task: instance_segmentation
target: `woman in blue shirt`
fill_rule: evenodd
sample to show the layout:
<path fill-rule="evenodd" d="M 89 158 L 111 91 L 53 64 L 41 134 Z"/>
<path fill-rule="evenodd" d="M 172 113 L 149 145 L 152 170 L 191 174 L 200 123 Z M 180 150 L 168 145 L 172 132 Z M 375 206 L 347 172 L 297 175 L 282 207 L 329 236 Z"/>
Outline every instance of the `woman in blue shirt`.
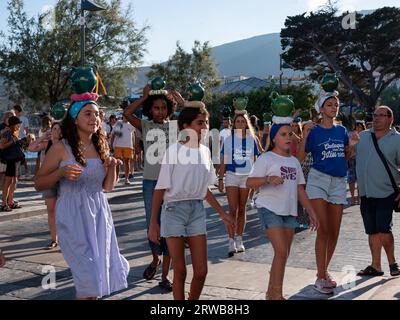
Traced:
<path fill-rule="evenodd" d="M 297 157 L 301 163 L 305 159 L 306 153 L 311 153 L 313 158 L 313 164 L 309 173 L 306 191 L 319 220 L 320 224 L 317 234 L 315 249 L 316 253 L 316 261 L 318 270 L 317 277 L 314 287 L 319 293 L 331 294 L 337 285 L 336 281 L 329 274 L 328 267 L 331 260 L 338 240 L 343 210 L 343 205 L 347 204 L 346 195 L 346 186 L 345 177 L 347 173 L 347 158 L 350 153 L 349 148 L 355 145 L 355 137 L 349 141 L 347 130 L 342 126 L 335 123 L 339 108 L 339 101 L 337 92 L 323 94 L 316 103 L 315 108 L 322 116 L 321 124 L 312 124 L 305 126 L 304 137 L 300 144 Z"/>
<path fill-rule="evenodd" d="M 246 187 L 246 180 L 259 153 L 258 146 L 254 130 L 246 113 L 237 113 L 234 117 L 232 134 L 225 139 L 221 152 L 221 164 L 219 172 L 219 190 L 223 193 L 224 185 L 223 178 L 226 170 L 225 184 L 229 207 L 229 212 L 237 222 L 237 227 L 235 231 L 232 227 L 228 228 L 229 240 L 229 245 L 228 256 L 230 257 L 237 252 L 245 252 L 242 236 L 244 231 L 246 220 L 246 205 L 249 195 L 250 189 Z M 237 237 L 235 242 L 235 233 Z"/>

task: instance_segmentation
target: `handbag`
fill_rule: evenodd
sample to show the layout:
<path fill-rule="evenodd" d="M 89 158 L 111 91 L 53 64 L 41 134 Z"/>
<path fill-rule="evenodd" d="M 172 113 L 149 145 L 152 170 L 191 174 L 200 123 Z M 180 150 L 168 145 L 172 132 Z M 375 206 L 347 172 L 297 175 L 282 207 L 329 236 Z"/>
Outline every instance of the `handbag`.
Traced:
<path fill-rule="evenodd" d="M 7 148 L 2 150 L 1 155 L 1 161 L 5 163 L 8 162 L 17 162 L 22 161 L 25 159 L 25 155 L 22 149 L 18 143 L 14 141 L 12 145 Z"/>
<path fill-rule="evenodd" d="M 376 150 L 388 174 L 393 188 L 395 192 L 395 199 L 399 194 L 400 192 L 392 173 L 390 169 L 387 161 L 385 157 L 379 147 L 376 136 L 374 132 L 371 132 L 372 139 Z M 394 206 L 393 210 L 396 212 L 400 212 L 400 207 L 399 209 L 400 201 L 400 200 L 396 201 L 396 199 L 393 204 Z"/>

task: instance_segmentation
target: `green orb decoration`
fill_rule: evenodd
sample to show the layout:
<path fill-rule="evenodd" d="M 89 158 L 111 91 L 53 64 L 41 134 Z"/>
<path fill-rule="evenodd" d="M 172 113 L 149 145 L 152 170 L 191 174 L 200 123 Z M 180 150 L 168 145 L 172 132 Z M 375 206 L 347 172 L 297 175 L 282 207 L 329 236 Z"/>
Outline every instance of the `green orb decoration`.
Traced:
<path fill-rule="evenodd" d="M 152 90 L 160 90 L 164 89 L 166 85 L 166 81 L 161 77 L 155 77 L 151 82 L 151 86 Z"/>
<path fill-rule="evenodd" d="M 276 91 L 272 92 L 270 97 L 272 101 L 271 106 L 271 108 L 275 116 L 282 117 L 289 117 L 293 114 L 294 110 L 294 104 L 293 99 L 291 96 L 287 95 L 279 95 Z"/>
<path fill-rule="evenodd" d="M 264 123 L 268 122 L 272 122 L 273 114 L 271 112 L 267 112 L 263 114 L 263 119 Z"/>
<path fill-rule="evenodd" d="M 50 113 L 52 117 L 56 120 L 62 120 L 64 117 L 67 111 L 67 108 L 65 104 L 61 103 L 55 103 L 51 108 Z"/>
<path fill-rule="evenodd" d="M 365 120 L 366 116 L 366 113 L 364 109 L 358 108 L 360 109 L 356 109 L 353 113 L 355 119 L 358 120 Z"/>
<path fill-rule="evenodd" d="M 70 79 L 72 85 L 72 89 L 74 93 L 80 94 L 88 92 L 93 92 L 95 88 L 97 83 L 97 79 L 96 75 L 91 67 L 87 68 L 80 67 L 76 68 L 73 68 L 71 72 Z"/>
<path fill-rule="evenodd" d="M 333 92 L 337 90 L 339 85 L 339 80 L 336 75 L 337 74 L 332 73 L 329 73 L 325 74 L 321 81 L 321 85 L 325 92 Z"/>
<path fill-rule="evenodd" d="M 248 97 L 238 97 L 233 99 L 233 105 L 235 109 L 235 111 L 245 111 L 247 107 L 248 103 Z"/>
<path fill-rule="evenodd" d="M 201 101 L 204 97 L 205 92 L 203 87 L 201 83 L 192 83 L 188 85 L 186 90 L 187 92 L 188 100 L 191 101 Z"/>

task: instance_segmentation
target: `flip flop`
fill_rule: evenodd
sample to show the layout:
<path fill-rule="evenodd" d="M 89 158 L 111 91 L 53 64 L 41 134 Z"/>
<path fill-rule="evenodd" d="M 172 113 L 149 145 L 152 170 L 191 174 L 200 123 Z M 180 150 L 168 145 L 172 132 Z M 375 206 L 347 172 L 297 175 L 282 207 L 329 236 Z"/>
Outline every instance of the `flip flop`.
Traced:
<path fill-rule="evenodd" d="M 157 265 L 158 266 L 153 266 L 153 265 L 151 262 L 149 265 L 145 270 L 143 274 L 143 277 L 147 280 L 152 280 L 157 272 L 158 269 L 161 263 L 161 261 L 160 259 Z"/>
<path fill-rule="evenodd" d="M 369 266 L 362 270 L 357 273 L 357 276 L 370 276 L 368 277 L 383 276 L 384 274 L 384 272 L 376 270 L 374 267 L 370 266 Z"/>

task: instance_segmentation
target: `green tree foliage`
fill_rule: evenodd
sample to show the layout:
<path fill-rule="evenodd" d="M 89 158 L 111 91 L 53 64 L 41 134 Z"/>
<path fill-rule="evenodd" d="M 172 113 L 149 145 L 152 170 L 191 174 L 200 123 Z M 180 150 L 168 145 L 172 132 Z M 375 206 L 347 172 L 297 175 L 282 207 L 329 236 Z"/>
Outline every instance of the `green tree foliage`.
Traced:
<path fill-rule="evenodd" d="M 8 21 L 9 32 L 7 36 L 3 35 L 2 44 L 0 48 L 0 74 L 5 77 L 10 88 L 14 88 L 21 97 L 26 97 L 39 104 L 49 105 L 67 97 L 71 94 L 68 78 L 72 66 L 80 66 L 80 15 L 79 0 L 59 0 L 53 10 L 35 17 L 29 18 L 24 10 L 23 0 L 9 0 L 8 5 L 9 16 Z M 121 7 L 121 0 L 110 0 L 109 5 L 104 1 L 97 2 L 106 6 L 107 10 L 99 12 L 85 12 L 87 24 L 86 33 L 86 66 L 96 66 L 102 78 L 109 95 L 120 97 L 125 95 L 124 77 L 133 74 L 143 55 L 146 41 L 145 34 L 147 27 L 139 29 L 130 14 L 133 8 L 129 7 L 124 11 Z"/>
<path fill-rule="evenodd" d="M 337 9 L 330 5 L 316 12 L 288 17 L 285 23 L 285 27 L 281 31 L 281 42 L 283 50 L 286 50 L 283 56 L 284 61 L 298 69 L 312 71 L 312 75 L 315 79 L 321 77 L 325 71 L 332 70 L 337 73 L 347 90 L 352 92 L 361 105 L 371 108 L 375 107 L 379 97 L 386 88 L 396 79 L 400 78 L 400 8 L 388 7 L 378 9 L 369 14 L 355 14 L 356 22 L 355 29 L 343 28 L 343 22 L 350 22 L 348 12 L 339 15 Z"/>
<path fill-rule="evenodd" d="M 180 46 L 179 41 L 176 45 L 176 52 L 170 57 L 166 63 L 152 65 L 147 77 L 151 79 L 157 76 L 162 76 L 166 80 L 168 87 L 184 92 L 188 83 L 200 81 L 204 84 L 206 90 L 211 88 L 219 84 L 218 75 L 212 55 L 212 48 L 210 48 L 208 41 L 202 44 L 198 41 L 195 41 L 191 53 L 188 53 Z"/>
<path fill-rule="evenodd" d="M 400 123 L 400 87 L 396 85 L 392 85 L 383 92 L 379 100 L 379 104 L 389 106 L 393 111 L 395 119 L 395 123 L 398 124 Z"/>

